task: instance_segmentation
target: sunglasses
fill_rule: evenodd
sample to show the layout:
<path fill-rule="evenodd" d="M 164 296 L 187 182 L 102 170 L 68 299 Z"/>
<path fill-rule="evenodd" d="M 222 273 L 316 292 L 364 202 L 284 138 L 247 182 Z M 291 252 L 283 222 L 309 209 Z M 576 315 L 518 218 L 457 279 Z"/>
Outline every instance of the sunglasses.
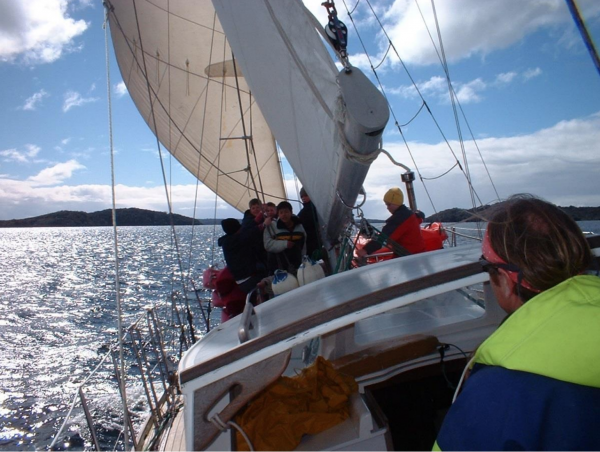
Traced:
<path fill-rule="evenodd" d="M 489 261 L 482 255 L 479 260 L 479 264 L 481 265 L 483 271 L 489 274 L 497 274 L 499 269 L 503 269 L 510 272 L 521 273 L 521 270 L 517 266 L 513 264 L 497 263 L 493 263 Z"/>
<path fill-rule="evenodd" d="M 513 272 L 518 274 L 517 282 L 516 287 L 517 291 L 517 295 L 522 301 L 521 294 L 521 285 L 523 278 L 523 273 L 519 267 L 513 264 L 503 263 L 493 263 L 489 261 L 482 255 L 479 260 L 479 264 L 481 265 L 483 271 L 491 275 L 498 274 L 498 269 L 503 269 L 509 272 Z"/>

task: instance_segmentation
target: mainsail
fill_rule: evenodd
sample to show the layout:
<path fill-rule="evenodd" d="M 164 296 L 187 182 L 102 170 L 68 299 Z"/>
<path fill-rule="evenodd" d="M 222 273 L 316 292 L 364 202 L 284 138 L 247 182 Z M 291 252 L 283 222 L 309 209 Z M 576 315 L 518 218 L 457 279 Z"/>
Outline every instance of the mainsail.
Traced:
<path fill-rule="evenodd" d="M 144 119 L 166 149 L 188 170 L 230 205 L 242 211 L 246 209 L 251 198 L 258 197 L 265 201 L 279 202 L 286 197 L 274 138 L 239 68 L 235 66 L 231 51 L 210 0 L 156 0 L 150 1 L 120 0 L 108 2 L 112 41 L 122 76 L 131 96 Z"/>

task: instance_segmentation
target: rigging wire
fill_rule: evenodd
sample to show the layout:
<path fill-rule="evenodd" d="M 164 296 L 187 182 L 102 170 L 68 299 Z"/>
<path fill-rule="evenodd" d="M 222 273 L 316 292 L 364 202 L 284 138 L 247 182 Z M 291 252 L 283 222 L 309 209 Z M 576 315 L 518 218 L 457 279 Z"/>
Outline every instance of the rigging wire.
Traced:
<path fill-rule="evenodd" d="M 346 0 L 343 0 L 346 10 L 353 25 L 356 34 L 367 58 L 372 71 L 378 83 L 380 90 L 387 101 L 387 95 L 377 72 L 374 67 L 370 56 L 363 41 L 353 17 L 349 12 Z M 400 133 L 402 138 L 411 158 L 413 165 L 420 177 L 421 177 L 420 169 L 416 162 L 404 135 L 399 125 L 395 112 L 391 106 L 390 102 L 388 100 L 388 105 L 393 118 L 394 118 L 394 123 Z M 421 178 L 421 180 L 427 196 L 434 211 L 434 213 L 437 213 L 432 198 L 426 185 Z M 410 74 L 405 67 L 406 71 L 413 84 L 419 93 L 420 94 L 416 85 Z M 422 94 L 421 97 L 424 105 L 427 106 Z M 379 26 L 383 29 L 381 22 Z M 388 41 L 391 42 L 388 37 Z M 405 64 L 401 61 L 403 65 Z"/>
<path fill-rule="evenodd" d="M 214 266 L 216 245 L 216 222 L 219 186 L 221 171 L 217 171 L 216 174 L 215 200 L 214 204 L 213 221 L 213 229 L 211 239 L 211 267 Z M 223 100 L 226 96 L 225 83 L 221 83 L 221 97 L 219 117 L 219 130 L 222 130 L 223 116 L 223 107 L 225 103 Z M 227 51 L 227 47 L 226 42 L 224 42 L 222 54 L 222 59 L 224 62 Z M 217 155 L 217 168 L 221 168 L 221 148 Z M 216 10 L 213 22 L 213 26 L 217 19 Z M 219 143 L 219 148 L 222 146 Z M 223 70 L 225 73 L 225 68 Z"/>
<path fill-rule="evenodd" d="M 471 177 L 461 128 L 456 106 L 456 101 L 452 85 L 444 47 L 436 9 L 434 0 L 431 0 L 432 9 L 434 17 L 440 50 L 442 57 L 442 66 L 445 72 L 449 95 L 450 99 L 460 146 L 462 154 L 465 174 L 469 183 L 471 200 L 472 202 L 472 207 L 475 208 L 476 204 L 474 194 L 474 189 L 471 183 Z"/>
<path fill-rule="evenodd" d="M 198 152 L 198 161 L 196 171 L 196 181 L 194 201 L 194 219 L 196 210 L 200 183 L 199 178 L 201 167 L 205 125 L 206 125 L 206 114 L 208 110 L 209 85 L 213 81 L 211 77 L 207 77 L 206 82 L 204 101 L 201 130 L 200 135 L 200 142 Z M 208 66 L 211 68 L 215 37 L 215 25 L 217 21 L 216 10 L 213 15 L 213 22 Z M 214 262 L 214 238 L 215 226 L 213 220 L 213 232 L 211 260 L 211 267 Z M 215 193 L 215 217 L 216 215 L 217 198 L 219 179 L 219 173 L 217 170 L 216 177 L 217 189 Z M 189 273 L 191 270 L 191 265 L 192 245 L 191 243 L 189 252 L 190 256 L 190 263 L 188 269 Z M 218 155 L 218 159 L 220 159 L 220 152 Z M 222 71 L 226 71 L 224 67 Z"/>
<path fill-rule="evenodd" d="M 456 165 L 464 175 L 470 190 L 472 190 L 480 204 L 483 204 L 472 184 L 470 178 L 465 171 L 437 120 L 434 115 L 419 88 L 399 54 L 387 32 L 369 0 L 365 0 L 375 18 L 384 34 L 391 48 L 398 59 L 411 82 L 415 90 L 424 104 L 430 116 L 455 160 L 458 164 Z M 426 192 L 433 209 L 437 213 L 436 209 L 423 178 L 423 177 L 411 151 L 405 136 L 400 127 L 394 111 L 390 105 L 390 110 L 395 121 L 395 125 L 400 133 L 416 170 Z M 353 17 L 349 16 L 355 29 L 356 33 L 368 59 L 372 70 L 382 92 L 387 99 L 383 85 L 373 65 L 357 27 Z M 346 0 L 343 1 L 348 12 Z"/>
<path fill-rule="evenodd" d="M 246 124 L 245 120 L 240 91 L 238 74 L 236 61 L 232 50 L 231 54 L 233 66 L 236 89 L 240 114 L 240 119 L 243 133 L 245 149 L 246 149 L 247 167 L 247 177 L 251 179 L 254 190 L 257 198 L 259 198 L 259 192 L 252 171 L 250 161 L 250 151 L 248 143 L 248 140 L 252 141 L 252 137 L 248 135 L 246 128 Z M 262 191 L 262 185 L 261 187 L 261 193 Z"/>
<path fill-rule="evenodd" d="M 485 169 L 487 175 L 495 194 L 496 194 L 496 199 L 500 201 L 500 197 L 483 156 L 465 113 L 461 103 L 456 93 L 452 84 L 450 85 L 458 106 L 462 114 L 463 120 L 469 131 L 471 138 L 471 140 L 476 148 L 481 161 Z M 420 14 L 426 30 L 430 38 L 430 40 L 437 55 L 441 65 L 443 66 L 442 59 L 436 46 L 421 9 L 419 5 L 417 0 L 414 0 Z"/>
<path fill-rule="evenodd" d="M 112 113 L 110 67 L 108 29 L 108 5 L 105 8 L 105 17 L 103 25 L 105 36 L 105 50 L 107 81 L 109 141 L 111 161 L 111 184 L 112 206 L 112 219 L 114 243 L 115 271 L 115 286 L 117 306 L 117 315 L 119 342 L 119 360 L 121 369 L 119 381 L 122 396 L 123 408 L 123 422 L 124 444 L 126 449 L 128 448 L 129 440 L 128 428 L 129 424 L 129 415 L 127 402 L 126 383 L 125 385 L 126 375 L 123 341 L 123 324 L 122 320 L 123 312 L 120 294 L 120 281 L 117 226 L 114 160 L 114 147 L 112 123 Z"/>
<path fill-rule="evenodd" d="M 171 225 L 172 234 L 173 234 L 177 260 L 180 272 L 182 285 L 186 307 L 190 335 L 192 343 L 196 342 L 195 333 L 195 329 L 193 324 L 191 310 L 187 295 L 187 291 L 180 251 L 177 236 L 174 225 L 171 199 L 167 187 L 167 183 L 162 152 L 162 148 L 157 135 L 156 140 L 164 186 L 165 186 L 165 192 Z M 150 101 L 150 109 L 153 126 L 153 130 L 158 130 L 157 126 L 153 100 L 152 95 L 153 91 L 147 76 L 148 72 L 146 62 L 145 53 L 142 40 L 137 9 L 136 0 L 133 0 L 133 6 L 139 41 L 142 57 L 143 69 L 145 76 L 148 98 Z M 200 311 L 203 317 L 206 326 L 208 327 L 209 323 L 201 304 L 200 305 Z"/>

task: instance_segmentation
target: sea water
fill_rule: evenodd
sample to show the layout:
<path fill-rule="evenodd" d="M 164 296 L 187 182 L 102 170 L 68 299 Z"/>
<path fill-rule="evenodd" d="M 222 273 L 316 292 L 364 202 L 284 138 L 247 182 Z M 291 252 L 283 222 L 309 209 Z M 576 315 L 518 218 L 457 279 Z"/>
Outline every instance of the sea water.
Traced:
<path fill-rule="evenodd" d="M 70 407 L 78 387 L 106 353 L 107 344 L 115 340 L 117 332 L 117 316 L 115 284 L 114 233 L 111 227 L 92 228 L 48 228 L 0 229 L 0 367 L 0 450 L 30 450 L 47 448 L 60 428 Z M 125 326 L 132 323 L 148 305 L 168 304 L 174 291 L 180 290 L 180 272 L 200 282 L 202 270 L 212 264 L 222 265 L 222 255 L 213 238 L 222 232 L 212 226 L 188 227 L 176 227 L 176 241 L 169 227 L 123 227 L 118 229 L 119 277 Z M 93 410 L 101 431 L 101 449 L 112 449 L 121 429 L 121 402 L 116 393 L 114 375 L 110 363 L 98 369 L 90 385 L 95 396 Z M 81 414 L 77 414 L 62 433 L 58 444 L 62 449 L 80 450 L 91 447 L 85 421 Z M 134 386 L 128 402 L 137 423 L 145 414 L 143 389 Z M 477 236 L 475 224 L 456 224 L 456 231 L 462 235 Z M 600 221 L 580 223 L 582 230 L 600 234 Z M 199 335 L 207 330 L 196 306 L 194 313 Z M 220 312 L 214 311 L 211 318 L 212 327 L 218 323 Z M 457 236 L 458 245 L 467 239 Z"/>
<path fill-rule="evenodd" d="M 42 449 L 48 446 L 62 423 L 78 387 L 107 351 L 107 345 L 117 337 L 117 310 L 115 284 L 114 233 L 111 227 L 91 228 L 52 228 L 0 229 L 0 252 L 2 267 L 0 274 L 0 450 L 25 450 Z M 178 226 L 176 231 L 180 260 L 177 256 L 175 242 L 170 227 L 123 227 L 118 229 L 119 270 L 124 326 L 131 324 L 148 305 L 167 303 L 174 290 L 181 290 L 180 268 L 194 278 L 200 277 L 202 270 L 212 263 L 222 263 L 220 248 L 213 244 L 213 226 L 190 227 Z M 106 398 L 93 408 L 100 416 L 99 425 L 117 435 L 120 427 L 114 424 L 120 417 L 120 400 L 106 383 L 114 379 L 110 360 L 96 378 L 95 391 L 106 391 Z M 86 425 L 83 418 L 70 425 L 64 434 L 73 449 L 83 449 L 82 436 L 89 438 L 89 433 L 78 430 Z M 198 333 L 205 331 L 201 315 L 196 311 Z M 131 396 L 134 406 L 137 398 L 142 398 L 142 390 Z M 220 319 L 220 313 L 214 313 L 213 321 Z"/>

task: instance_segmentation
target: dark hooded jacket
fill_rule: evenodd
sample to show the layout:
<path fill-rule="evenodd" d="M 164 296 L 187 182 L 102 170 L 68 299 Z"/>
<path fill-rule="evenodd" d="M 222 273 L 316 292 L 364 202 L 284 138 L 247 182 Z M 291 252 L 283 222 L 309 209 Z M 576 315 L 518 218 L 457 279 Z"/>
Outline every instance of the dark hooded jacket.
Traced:
<path fill-rule="evenodd" d="M 236 281 L 243 280 L 256 274 L 259 269 L 264 266 L 256 254 L 254 244 L 263 236 L 258 227 L 250 227 L 246 228 L 242 227 L 239 231 L 233 234 L 227 234 L 218 238 L 218 245 L 222 247 L 225 261 Z"/>
<path fill-rule="evenodd" d="M 306 234 L 306 252 L 309 256 L 313 256 L 314 251 L 320 249 L 319 223 L 316 209 L 312 201 L 303 204 L 303 207 L 298 214 L 298 217 L 301 221 Z"/>

